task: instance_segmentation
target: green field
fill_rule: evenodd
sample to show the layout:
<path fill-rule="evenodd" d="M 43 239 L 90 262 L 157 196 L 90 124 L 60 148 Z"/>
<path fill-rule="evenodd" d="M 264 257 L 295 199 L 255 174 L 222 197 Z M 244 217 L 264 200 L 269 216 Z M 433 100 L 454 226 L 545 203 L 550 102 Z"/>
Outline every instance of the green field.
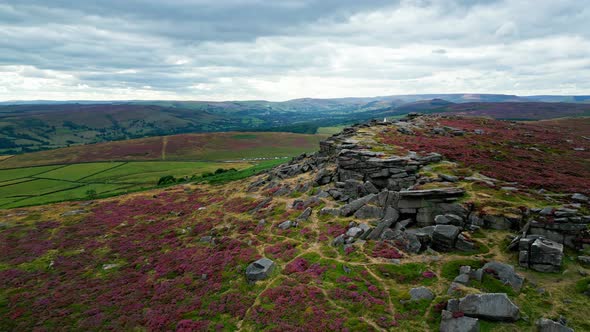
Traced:
<path fill-rule="evenodd" d="M 0 170 L 0 208 L 12 208 L 70 200 L 81 200 L 127 193 L 144 189 L 154 188 L 161 177 L 171 175 L 177 178 L 192 177 L 199 177 L 202 173 L 213 172 L 220 168 L 227 169 L 234 168 L 238 170 L 224 175 L 224 179 L 240 178 L 247 174 L 249 175 L 262 168 L 269 167 L 286 160 L 281 160 L 256 164 L 243 162 L 228 163 L 224 162 L 176 162 L 172 161 L 136 162 L 108 162 L 86 163 Z"/>
<path fill-rule="evenodd" d="M 11 156 L 0 160 L 0 209 L 37 205 L 70 200 L 84 200 L 112 196 L 156 187 L 161 178 L 169 176 L 175 177 L 170 181 L 163 181 L 166 185 L 189 181 L 217 184 L 241 179 L 284 162 L 290 157 L 317 150 L 319 143 L 327 135 L 306 135 L 289 133 L 255 132 L 219 132 L 221 133 L 188 134 L 154 137 L 70 147 Z M 232 171 L 214 173 L 219 169 Z"/>
<path fill-rule="evenodd" d="M 11 156 L 0 160 L 0 169 L 10 169 L 35 166 L 106 162 L 145 161 L 210 161 L 221 162 L 231 160 L 252 160 L 258 158 L 288 157 L 317 150 L 320 141 L 325 139 L 328 135 L 309 135 L 288 133 L 262 132 L 250 133 L 223 132 L 219 133 L 208 133 L 186 134 L 135 139 L 77 146 Z M 103 165 L 88 166 L 88 172 L 93 172 L 92 167 L 103 167 Z M 79 169 L 80 174 L 84 174 L 85 170 Z M 0 177 L 0 182 L 5 181 Z"/>
<path fill-rule="evenodd" d="M 318 128 L 316 133 L 318 134 L 325 135 L 331 135 L 339 133 L 347 126 L 342 125 L 342 126 L 322 127 L 320 127 Z"/>

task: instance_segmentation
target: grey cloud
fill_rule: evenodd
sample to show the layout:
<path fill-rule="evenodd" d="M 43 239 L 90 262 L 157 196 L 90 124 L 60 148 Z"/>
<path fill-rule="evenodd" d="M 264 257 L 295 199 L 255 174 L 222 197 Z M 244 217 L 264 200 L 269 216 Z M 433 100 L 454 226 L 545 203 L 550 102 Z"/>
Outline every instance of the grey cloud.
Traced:
<path fill-rule="evenodd" d="M 567 86 L 569 90 L 590 93 L 588 60 L 590 56 L 590 5 L 583 1 L 517 0 L 403 0 L 399 1 L 305 0 L 189 0 L 71 1 L 9 0 L 0 4 L 0 72 L 11 74 L 0 79 L 0 99 L 13 99 L 17 96 L 46 94 L 69 96 L 73 93 L 117 99 L 117 93 L 137 94 L 138 98 L 161 97 L 185 99 L 219 98 L 224 99 L 255 98 L 277 99 L 309 96 L 350 96 L 358 93 L 369 94 L 465 91 L 520 93 L 549 93 L 553 87 Z M 144 91 L 147 85 L 152 94 Z"/>

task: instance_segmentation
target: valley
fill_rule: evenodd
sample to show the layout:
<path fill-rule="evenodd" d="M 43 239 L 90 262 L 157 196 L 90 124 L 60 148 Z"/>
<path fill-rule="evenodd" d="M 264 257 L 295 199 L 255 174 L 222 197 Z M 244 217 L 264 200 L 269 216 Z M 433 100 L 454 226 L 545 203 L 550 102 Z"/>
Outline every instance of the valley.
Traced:
<path fill-rule="evenodd" d="M 430 95 L 398 95 L 368 98 L 298 99 L 281 102 L 255 101 L 208 102 L 202 101 L 146 101 L 45 103 L 39 102 L 0 104 L 0 154 L 18 154 L 78 145 L 189 133 L 244 131 L 271 132 L 284 132 L 316 134 L 319 128 L 347 125 L 377 118 L 399 118 L 410 112 L 460 114 L 474 116 L 485 116 L 498 119 L 527 120 L 538 120 L 565 117 L 590 116 L 590 99 L 586 96 L 571 97 L 567 96 L 524 97 L 509 95 L 475 94 L 434 94 Z"/>

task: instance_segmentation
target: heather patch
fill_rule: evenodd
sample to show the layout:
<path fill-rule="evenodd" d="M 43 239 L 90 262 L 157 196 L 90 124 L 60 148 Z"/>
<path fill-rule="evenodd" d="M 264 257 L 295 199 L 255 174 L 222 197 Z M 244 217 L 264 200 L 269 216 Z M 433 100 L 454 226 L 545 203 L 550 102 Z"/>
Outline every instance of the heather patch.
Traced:
<path fill-rule="evenodd" d="M 243 279 L 238 269 L 258 257 L 255 249 L 244 242 L 227 237 L 217 238 L 215 246 L 190 246 L 202 234 L 210 230 L 213 225 L 211 219 L 186 219 L 189 212 L 200 206 L 203 192 L 191 193 L 188 198 L 181 198 L 169 191 L 154 198 L 139 197 L 121 202 L 114 201 L 102 203 L 94 208 L 93 213 L 71 223 L 40 222 L 34 225 L 15 226 L 1 232 L 3 249 L 7 249 L 2 259 L 3 264 L 17 267 L 2 270 L 2 279 L 8 281 L 3 293 L 11 321 L 2 320 L 2 325 L 11 329 L 26 330 L 41 321 L 44 327 L 69 326 L 85 329 L 129 329 L 142 326 L 152 330 L 172 329 L 178 326 L 205 326 L 207 321 L 234 325 L 244 314 L 253 301 L 252 290 L 245 289 L 247 293 L 223 293 L 237 280 Z M 181 322 L 189 313 L 196 315 L 201 319 Z M 193 231 L 179 234 L 176 230 L 191 227 Z M 14 234 L 26 231 L 26 240 Z"/>
<path fill-rule="evenodd" d="M 332 306 L 319 287 L 301 284 L 295 281 L 288 280 L 284 280 L 277 285 L 264 291 L 260 297 L 261 303 L 253 307 L 248 318 L 252 321 L 256 329 L 260 329 L 264 328 L 271 331 L 313 331 L 342 330 L 347 319 L 341 310 Z"/>
<path fill-rule="evenodd" d="M 440 153 L 450 160 L 459 162 L 488 176 L 511 182 L 516 182 L 530 187 L 569 192 L 589 192 L 590 184 L 590 169 L 587 162 L 590 158 L 590 143 L 571 133 L 552 129 L 548 126 L 473 118 L 442 118 L 437 120 L 429 119 L 422 130 L 416 130 L 414 135 L 404 135 L 392 129 L 380 136 L 383 143 L 400 146 L 408 150 L 424 153 L 433 152 Z M 460 136 L 446 135 L 435 135 L 429 131 L 436 126 L 446 126 L 462 130 L 466 133 Z M 483 130 L 483 134 L 474 134 L 476 129 Z M 580 147 L 586 149 L 582 151 L 573 150 Z"/>
<path fill-rule="evenodd" d="M 380 241 L 375 243 L 371 243 L 372 249 L 366 248 L 366 251 L 370 250 L 370 256 L 383 258 L 390 259 L 399 259 L 403 257 L 403 254 L 393 245 L 384 241 Z"/>
<path fill-rule="evenodd" d="M 377 273 L 385 279 L 392 279 L 399 283 L 406 284 L 418 284 L 429 285 L 436 281 L 437 277 L 430 270 L 426 264 L 418 263 L 404 263 L 406 264 L 394 265 L 376 265 L 371 268 Z"/>
<path fill-rule="evenodd" d="M 288 261 L 292 259 L 297 255 L 299 251 L 297 243 L 292 241 L 286 240 L 288 241 L 283 241 L 269 246 L 264 249 L 264 254 L 273 259 L 283 260 L 284 261 Z"/>

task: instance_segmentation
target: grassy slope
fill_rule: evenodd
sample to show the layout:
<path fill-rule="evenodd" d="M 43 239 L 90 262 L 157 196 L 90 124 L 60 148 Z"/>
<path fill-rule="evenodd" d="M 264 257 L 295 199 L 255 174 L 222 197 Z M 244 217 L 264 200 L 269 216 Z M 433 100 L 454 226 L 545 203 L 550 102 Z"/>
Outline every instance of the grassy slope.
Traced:
<path fill-rule="evenodd" d="M 65 200 L 88 198 L 87 191 L 95 191 L 97 195 L 113 195 L 153 187 L 161 177 L 171 175 L 177 178 L 196 176 L 222 168 L 226 169 L 234 168 L 241 170 L 209 178 L 208 182 L 224 182 L 250 176 L 258 171 L 285 161 L 284 158 L 315 150 L 323 135 L 305 135 L 285 133 L 229 133 L 188 134 L 140 139 L 66 148 L 19 155 L 0 161 L 0 208 L 8 208 L 47 203 Z"/>
<path fill-rule="evenodd" d="M 179 161 L 183 160 L 192 161 L 200 160 L 215 161 L 233 159 L 285 156 L 293 156 L 302 153 L 316 150 L 319 141 L 326 137 L 322 135 L 309 135 L 285 133 L 208 133 L 206 134 L 188 134 L 128 140 L 65 148 L 18 155 L 0 162 L 0 168 L 7 168 L 54 164 L 74 163 L 104 161 L 117 161 L 158 160 Z"/>
<path fill-rule="evenodd" d="M 354 219 L 317 215 L 320 206 L 334 206 L 334 201 L 325 200 L 315 211 L 310 220 L 294 230 L 282 231 L 275 226 L 286 219 L 296 218 L 302 211 L 289 208 L 295 197 L 275 197 L 271 203 L 257 212 L 251 210 L 267 197 L 266 192 L 245 193 L 249 180 L 218 186 L 198 185 L 187 191 L 180 187 L 130 195 L 98 202 L 89 208 L 73 203 L 63 203 L 43 208 L 30 208 L 18 216 L 7 211 L 0 214 L 9 224 L 0 234 L 0 240 L 8 245 L 0 261 L 0 275 L 10 281 L 0 288 L 0 299 L 4 304 L 0 324 L 4 329 L 26 330 L 37 324 L 53 330 L 65 326 L 75 329 L 172 329 L 183 327 L 195 330 L 234 330 L 239 327 L 246 331 L 269 330 L 292 330 L 303 326 L 310 331 L 349 329 L 357 331 L 385 330 L 428 331 L 437 329 L 439 317 L 437 304 L 448 299 L 446 291 L 461 265 L 481 266 L 486 260 L 499 260 L 516 264 L 514 254 L 504 251 L 506 231 L 484 231 L 477 236 L 477 241 L 489 250 L 468 255 L 443 254 L 434 259 L 430 254 L 402 256 L 400 265 L 392 265 L 386 257 L 393 249 L 382 248 L 378 251 L 374 242 L 368 242 L 349 253 L 330 246 L 330 239 Z M 481 291 L 507 293 L 530 319 L 513 324 L 482 322 L 485 331 L 534 331 L 534 321 L 541 316 L 553 317 L 566 316 L 570 325 L 578 330 L 590 329 L 590 324 L 580 308 L 588 300 L 577 288 L 584 280 L 576 271 L 582 267 L 567 258 L 564 273 L 542 274 L 516 268 L 528 281 L 519 295 L 490 278 L 462 290 L 463 294 Z M 279 265 L 269 280 L 248 285 L 243 275 L 245 265 L 262 255 L 271 258 Z M 400 300 L 407 300 L 409 289 L 425 284 L 437 294 L 435 301 L 402 304 Z M 89 213 L 70 217 L 59 217 L 64 211 L 90 208 Z M 201 242 L 200 237 L 215 234 L 216 244 Z M 297 199 L 305 199 L 311 192 L 297 194 Z M 303 178 L 286 180 L 293 185 Z M 265 226 L 257 226 L 260 219 L 266 219 Z M 432 272 L 434 276 L 425 277 L 425 272 Z M 40 300 L 44 306 L 35 305 Z"/>
<path fill-rule="evenodd" d="M 88 199 L 88 190 L 94 190 L 98 196 L 119 194 L 144 188 L 152 188 L 162 176 L 171 175 L 178 178 L 196 176 L 208 172 L 213 172 L 220 168 L 230 168 L 243 169 L 252 168 L 253 164 L 242 162 L 231 163 L 213 162 L 187 162 L 161 161 L 159 162 L 119 162 L 87 163 L 45 167 L 32 167 L 16 169 L 0 170 L 0 179 L 10 179 L 0 183 L 0 208 L 10 208 L 76 199 Z"/>

